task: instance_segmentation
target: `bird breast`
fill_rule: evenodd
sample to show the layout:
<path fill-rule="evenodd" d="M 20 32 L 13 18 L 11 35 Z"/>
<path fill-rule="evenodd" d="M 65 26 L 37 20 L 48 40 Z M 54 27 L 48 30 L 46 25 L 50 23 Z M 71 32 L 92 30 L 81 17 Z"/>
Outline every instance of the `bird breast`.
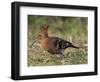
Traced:
<path fill-rule="evenodd" d="M 49 39 L 45 38 L 44 37 L 41 41 L 40 39 L 40 43 L 44 49 L 48 49 L 49 47 L 48 43 L 49 45 Z"/>

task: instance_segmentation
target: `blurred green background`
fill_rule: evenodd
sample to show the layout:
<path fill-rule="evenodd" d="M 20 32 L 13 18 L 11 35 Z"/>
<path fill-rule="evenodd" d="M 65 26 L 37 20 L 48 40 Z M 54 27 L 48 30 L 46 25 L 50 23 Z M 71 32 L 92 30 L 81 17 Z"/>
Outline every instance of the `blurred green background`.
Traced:
<path fill-rule="evenodd" d="M 64 65 L 69 64 L 67 65 L 71 64 L 69 65 L 76 64 L 84 64 L 88 63 L 87 60 L 87 31 L 88 33 L 87 29 L 88 19 L 87 17 L 71 17 L 55 16 L 42 16 L 28 15 L 28 66 L 42 66 L 46 65 L 44 66 L 51 65 Z M 32 42 L 33 42 L 38 34 L 38 33 L 41 29 L 42 26 L 46 26 L 44 25 L 49 25 L 48 31 L 50 36 L 54 36 L 67 40 L 71 42 L 75 45 L 80 47 L 81 48 L 77 50 L 75 49 L 69 48 L 65 50 L 65 57 L 62 59 L 61 59 L 57 56 L 56 55 L 54 56 L 51 54 L 47 52 L 44 55 L 44 50 L 40 48 L 37 44 L 34 44 L 31 48 L 30 46 Z"/>

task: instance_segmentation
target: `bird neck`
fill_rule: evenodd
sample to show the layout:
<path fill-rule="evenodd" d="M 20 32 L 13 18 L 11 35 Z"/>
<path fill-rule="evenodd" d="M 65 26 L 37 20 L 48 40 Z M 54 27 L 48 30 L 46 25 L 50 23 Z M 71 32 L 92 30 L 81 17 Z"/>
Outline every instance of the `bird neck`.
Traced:
<path fill-rule="evenodd" d="M 44 37 L 42 38 L 46 39 L 50 38 L 49 37 L 48 33 L 47 35 L 46 33 Z"/>

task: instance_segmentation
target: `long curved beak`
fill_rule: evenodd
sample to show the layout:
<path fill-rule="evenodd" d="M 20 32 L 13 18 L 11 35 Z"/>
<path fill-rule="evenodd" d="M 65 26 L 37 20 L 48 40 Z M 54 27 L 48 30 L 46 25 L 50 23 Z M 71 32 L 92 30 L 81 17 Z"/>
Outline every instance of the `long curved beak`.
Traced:
<path fill-rule="evenodd" d="M 38 39 L 37 38 L 33 40 L 30 46 L 31 47 L 32 47 L 34 43 L 38 42 Z"/>

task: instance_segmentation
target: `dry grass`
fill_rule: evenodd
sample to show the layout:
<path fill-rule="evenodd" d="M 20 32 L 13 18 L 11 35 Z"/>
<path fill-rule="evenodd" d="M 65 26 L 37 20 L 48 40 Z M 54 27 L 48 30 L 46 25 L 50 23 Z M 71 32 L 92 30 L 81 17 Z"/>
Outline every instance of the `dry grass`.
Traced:
<path fill-rule="evenodd" d="M 28 49 L 28 66 L 44 66 L 59 65 L 71 65 L 75 64 L 73 65 L 78 64 L 86 64 L 87 62 L 87 49 L 85 48 L 76 49 L 72 48 L 68 48 L 66 49 L 63 57 L 60 57 L 60 55 L 54 54 L 54 55 L 49 53 L 41 48 L 39 47 L 41 46 L 34 45 L 33 47 Z"/>

